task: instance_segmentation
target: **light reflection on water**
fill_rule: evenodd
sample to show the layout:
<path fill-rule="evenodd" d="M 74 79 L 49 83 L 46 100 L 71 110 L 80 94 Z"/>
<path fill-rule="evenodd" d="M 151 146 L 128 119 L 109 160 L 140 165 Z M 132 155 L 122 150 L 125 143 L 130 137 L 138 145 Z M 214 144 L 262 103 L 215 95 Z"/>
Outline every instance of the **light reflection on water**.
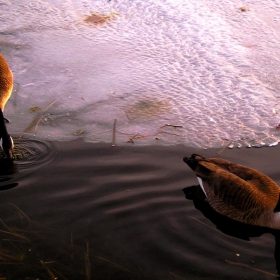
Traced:
<path fill-rule="evenodd" d="M 246 1 L 241 5 L 249 9 L 242 13 L 239 3 L 228 1 L 139 1 L 51 1 L 44 0 L 33 2 L 25 0 L 1 5 L 3 21 L 0 38 L 0 49 L 9 61 L 19 88 L 7 106 L 6 113 L 12 122 L 9 128 L 14 134 L 20 134 L 35 117 L 27 110 L 33 106 L 45 107 L 53 101 L 58 100 L 48 111 L 54 118 L 41 123 L 38 130 L 33 134 L 42 139 L 73 139 L 77 130 L 82 130 L 86 139 L 90 141 L 110 141 L 112 133 L 102 133 L 112 126 L 113 120 L 117 118 L 119 130 L 130 135 L 139 134 L 149 136 L 138 140 L 136 144 L 150 144 L 154 143 L 173 144 L 181 143 L 198 147 L 219 147 L 231 143 L 235 145 L 268 145 L 279 141 L 279 133 L 274 128 L 280 123 L 278 97 L 279 81 L 279 33 L 277 26 L 280 16 L 280 6 L 274 1 L 267 1 L 264 6 L 261 1 Z M 138 104 L 142 99 L 169 104 L 169 109 L 151 112 L 145 109 L 134 119 L 129 119 L 125 112 L 126 108 Z M 86 22 L 87 17 L 96 12 L 105 16 L 114 15 L 106 24 L 96 25 Z M 162 133 L 159 141 L 155 137 L 160 127 L 167 124 L 182 125 L 181 130 L 172 130 Z M 119 143 L 124 144 L 127 140 L 126 134 L 118 134 Z"/>

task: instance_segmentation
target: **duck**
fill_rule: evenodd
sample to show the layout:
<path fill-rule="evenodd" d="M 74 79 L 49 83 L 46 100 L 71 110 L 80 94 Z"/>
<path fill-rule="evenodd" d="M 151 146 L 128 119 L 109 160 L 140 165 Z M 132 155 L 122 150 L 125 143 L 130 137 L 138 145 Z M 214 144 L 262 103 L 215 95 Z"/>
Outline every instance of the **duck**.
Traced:
<path fill-rule="evenodd" d="M 184 157 L 183 160 L 194 172 L 198 180 L 200 186 L 206 197 L 205 199 L 214 210 L 222 215 L 242 223 L 273 229 L 280 229 L 280 188 L 275 181 L 259 171 L 249 167 L 234 163 L 221 158 L 207 158 L 193 153 L 190 157 Z"/>
<path fill-rule="evenodd" d="M 10 97 L 12 92 L 13 86 L 13 74 L 7 62 L 3 56 L 4 55 L 0 54 L 0 108 L 2 111 L 3 113 L 6 103 Z"/>
<path fill-rule="evenodd" d="M 5 122 L 7 121 L 3 114 L 4 108 L 11 95 L 13 87 L 13 75 L 7 62 L 3 56 L 4 55 L 0 54 L 0 138 L 1 146 L 5 153 L 8 160 L 12 160 L 12 153 L 14 146 L 13 140 L 12 138 L 8 133 Z"/>

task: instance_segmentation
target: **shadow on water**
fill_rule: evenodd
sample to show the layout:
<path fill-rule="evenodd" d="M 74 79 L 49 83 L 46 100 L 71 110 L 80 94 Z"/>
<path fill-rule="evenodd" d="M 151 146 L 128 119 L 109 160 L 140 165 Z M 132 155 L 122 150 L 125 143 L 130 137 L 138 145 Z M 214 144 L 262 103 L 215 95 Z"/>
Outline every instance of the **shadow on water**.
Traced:
<path fill-rule="evenodd" d="M 264 273 L 275 277 L 280 279 L 280 231 L 251 225 L 245 224 L 231 219 L 218 213 L 207 203 L 206 198 L 200 186 L 198 185 L 194 185 L 183 189 L 186 199 L 193 201 L 195 208 L 199 210 L 202 214 L 214 224 L 215 224 L 217 229 L 227 235 L 235 237 L 243 240 L 250 241 L 250 238 L 255 237 L 259 237 L 266 233 L 272 234 L 275 238 L 275 247 L 274 256 L 276 263 L 276 267 L 278 275 L 274 274 L 251 267 L 248 265 L 244 265 L 230 261 L 226 261 L 231 264 L 236 265 L 247 267 Z"/>
<path fill-rule="evenodd" d="M 13 176 L 11 176 L 17 172 L 17 166 L 12 163 L 14 162 L 10 162 L 5 159 L 0 159 L 0 191 L 8 190 L 18 186 L 18 183 L 11 183 L 12 179 L 13 181 Z"/>
<path fill-rule="evenodd" d="M 17 140 L 13 141 L 15 145 L 13 153 L 14 161 L 7 161 L 3 151 L 0 148 L 0 191 L 8 190 L 18 186 L 20 184 L 17 182 L 10 182 L 14 179 L 13 175 L 19 172 L 19 167 L 21 171 L 26 170 L 31 170 L 37 168 L 41 168 L 45 165 L 50 163 L 53 159 L 57 149 L 55 142 L 45 142 L 33 140 L 25 141 L 27 140 Z"/>

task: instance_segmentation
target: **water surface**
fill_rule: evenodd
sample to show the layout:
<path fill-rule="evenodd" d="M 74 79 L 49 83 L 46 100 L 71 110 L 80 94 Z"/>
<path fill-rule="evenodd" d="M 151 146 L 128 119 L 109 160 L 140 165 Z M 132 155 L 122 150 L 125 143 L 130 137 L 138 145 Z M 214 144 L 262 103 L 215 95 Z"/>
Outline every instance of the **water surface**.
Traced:
<path fill-rule="evenodd" d="M 10 259 L 0 254 L 5 260 L 0 263 L 2 276 L 8 279 L 49 279 L 49 273 L 40 260 L 60 279 L 82 279 L 86 279 L 86 267 L 90 267 L 91 279 L 246 279 L 275 279 L 277 259 L 274 258 L 275 238 L 269 231 L 242 226 L 214 214 L 208 206 L 186 197 L 182 189 L 197 184 L 195 176 L 181 158 L 194 152 L 209 156 L 216 155 L 218 150 L 194 150 L 183 146 L 165 147 L 161 146 L 143 147 L 113 147 L 107 144 L 92 144 L 77 140 L 70 142 L 24 142 L 24 147 L 35 147 L 33 156 L 22 157 L 15 162 L 14 173 L 2 176 L 0 197 L 1 235 L 1 252 L 14 257 Z M 223 155 L 227 159 L 251 166 L 264 172 L 279 183 L 280 175 L 276 165 L 271 166 L 267 153 L 273 162 L 277 162 L 278 148 L 265 148 L 254 150 L 226 150 Z M 13 188 L 5 189 L 7 184 L 17 184 Z M 22 143 L 17 142 L 19 151 Z M 43 153 L 45 160 L 39 160 Z M 50 147 L 53 152 L 48 156 Z"/>
<path fill-rule="evenodd" d="M 11 122 L 6 126 L 16 140 L 15 163 L 12 169 L 0 161 L 0 277 L 11 279 L 81 279 L 129 279 L 274 279 L 279 267 L 279 237 L 266 230 L 242 226 L 216 215 L 206 204 L 195 199 L 196 188 L 187 189 L 186 194 L 181 190 L 198 183 L 182 159 L 194 152 L 214 156 L 218 150 L 205 150 L 201 148 L 227 146 L 272 146 L 278 144 L 280 132 L 275 129 L 279 123 L 279 30 L 280 8 L 278 1 L 245 1 L 238 3 L 229 0 L 201 1 L 165 0 L 105 1 L 16 0 L 0 2 L 0 51 L 9 62 L 15 78 L 14 91 L 5 109 L 5 115 Z M 278 148 L 225 150 L 222 157 L 256 168 L 280 183 Z M 96 13 L 108 19 L 102 24 L 96 24 L 87 19 Z M 116 140 L 117 147 L 111 148 L 113 122 L 117 119 Z M 58 142 L 83 137 L 84 141 Z"/>

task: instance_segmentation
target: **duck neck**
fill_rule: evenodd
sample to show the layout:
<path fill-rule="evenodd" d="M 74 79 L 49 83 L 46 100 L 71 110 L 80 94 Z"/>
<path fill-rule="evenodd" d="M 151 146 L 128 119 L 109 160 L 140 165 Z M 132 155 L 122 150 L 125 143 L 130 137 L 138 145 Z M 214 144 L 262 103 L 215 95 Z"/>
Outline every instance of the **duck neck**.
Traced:
<path fill-rule="evenodd" d="M 7 130 L 5 122 L 3 112 L 1 108 L 0 110 L 0 137 L 1 139 L 4 135 L 5 136 L 9 135 Z"/>

